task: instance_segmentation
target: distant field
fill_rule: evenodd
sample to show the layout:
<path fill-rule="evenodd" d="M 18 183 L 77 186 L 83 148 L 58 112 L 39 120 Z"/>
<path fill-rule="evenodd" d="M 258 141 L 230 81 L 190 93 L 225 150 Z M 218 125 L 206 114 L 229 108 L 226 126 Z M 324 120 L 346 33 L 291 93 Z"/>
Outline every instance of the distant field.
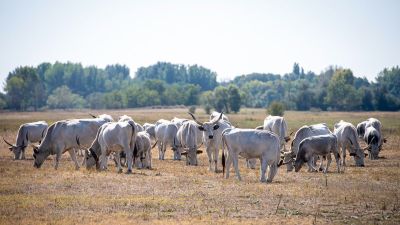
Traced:
<path fill-rule="evenodd" d="M 153 149 L 153 170 L 135 170 L 132 175 L 116 174 L 116 169 L 110 161 L 109 170 L 104 172 L 88 171 L 83 168 L 76 172 L 68 154 L 63 155 L 59 170 L 55 171 L 52 160 L 47 160 L 40 170 L 33 168 L 32 148 L 28 146 L 27 161 L 14 161 L 4 142 L 0 141 L 0 224 L 54 224 L 133 224 L 145 223 L 158 224 L 195 224 L 199 223 L 252 224 L 268 224 L 272 223 L 293 224 L 320 224 L 324 223 L 343 224 L 400 224 L 400 112 L 290 112 L 285 113 L 290 131 L 295 131 L 303 125 L 324 122 L 332 129 L 334 124 L 342 119 L 355 124 L 370 117 L 378 118 L 383 123 L 383 132 L 388 141 L 380 155 L 382 159 L 374 161 L 366 160 L 366 168 L 355 168 L 353 159 L 346 157 L 348 166 L 344 174 L 334 173 L 335 162 L 326 177 L 321 173 L 309 173 L 304 169 L 298 173 L 287 173 L 285 167 L 281 167 L 273 182 L 269 184 L 259 183 L 259 167 L 255 170 L 247 169 L 243 159 L 240 163 L 241 182 L 237 181 L 233 169 L 229 180 L 222 179 L 222 173 L 208 172 L 208 161 L 205 153 L 200 155 L 199 167 L 186 167 L 184 161 L 172 161 L 172 151 L 167 151 L 167 160 L 158 161 L 158 150 Z M 76 118 L 87 118 L 89 112 L 95 114 L 107 113 L 115 118 L 124 114 L 131 116 L 139 123 L 154 122 L 160 118 L 171 119 L 175 116 L 183 118 L 190 118 L 185 109 L 140 109 L 136 110 L 64 111 L 14 113 L 13 111 L 0 113 L 0 136 L 14 142 L 19 124 L 43 119 L 50 123 L 61 119 Z M 266 115 L 264 109 L 243 109 L 240 113 L 227 115 L 236 127 L 251 128 L 261 125 Z M 198 117 L 204 121 L 209 117 L 199 110 Z"/>

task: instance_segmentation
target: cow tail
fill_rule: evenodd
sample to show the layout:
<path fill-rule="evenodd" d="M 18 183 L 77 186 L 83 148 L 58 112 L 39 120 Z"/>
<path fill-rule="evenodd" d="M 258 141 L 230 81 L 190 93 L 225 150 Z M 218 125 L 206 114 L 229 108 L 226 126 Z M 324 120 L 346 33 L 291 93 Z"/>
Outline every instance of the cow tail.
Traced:
<path fill-rule="evenodd" d="M 222 163 L 222 167 L 223 177 L 225 173 L 226 160 L 225 157 L 225 148 L 226 142 L 224 132 L 222 134 L 222 160 L 221 158 Z"/>
<path fill-rule="evenodd" d="M 135 144 L 135 148 L 136 147 L 135 143 L 132 143 L 132 139 L 135 134 L 135 123 L 132 121 L 128 121 L 128 122 L 132 129 L 131 140 L 131 149 L 133 144 L 134 146 Z"/>

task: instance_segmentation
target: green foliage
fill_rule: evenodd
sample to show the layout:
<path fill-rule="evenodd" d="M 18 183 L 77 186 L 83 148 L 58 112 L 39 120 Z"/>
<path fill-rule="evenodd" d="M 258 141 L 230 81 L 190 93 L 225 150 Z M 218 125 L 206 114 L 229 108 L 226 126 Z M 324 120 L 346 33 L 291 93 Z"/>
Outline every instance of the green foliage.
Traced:
<path fill-rule="evenodd" d="M 348 110 L 357 109 L 361 102 L 361 98 L 357 94 L 356 90 L 353 85 L 354 77 L 352 71 L 348 69 L 338 69 L 334 74 L 330 82 L 329 82 L 326 100 L 327 103 L 337 110 Z"/>
<path fill-rule="evenodd" d="M 241 107 L 241 97 L 240 92 L 237 86 L 232 84 L 231 83 L 228 87 L 228 102 L 230 110 L 234 112 L 235 113 L 239 112 L 239 111 Z"/>
<path fill-rule="evenodd" d="M 283 103 L 279 102 L 272 102 L 268 108 L 267 111 L 267 113 L 273 116 L 283 116 L 284 114 L 285 108 Z"/>
<path fill-rule="evenodd" d="M 61 86 L 53 91 L 53 93 L 48 97 L 47 104 L 50 108 L 68 109 L 71 108 L 82 108 L 84 104 L 84 99 L 80 96 L 76 94 L 73 94 L 70 89 L 66 86 Z"/>
<path fill-rule="evenodd" d="M 196 106 L 190 106 L 189 108 L 189 112 L 193 114 L 195 114 L 196 108 Z"/>

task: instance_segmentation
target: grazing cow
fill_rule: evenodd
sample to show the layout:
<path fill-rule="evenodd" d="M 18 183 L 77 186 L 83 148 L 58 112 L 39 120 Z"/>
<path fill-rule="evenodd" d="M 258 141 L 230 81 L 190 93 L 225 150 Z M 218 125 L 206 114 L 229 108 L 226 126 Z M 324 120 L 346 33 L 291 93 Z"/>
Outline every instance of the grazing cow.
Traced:
<path fill-rule="evenodd" d="M 175 117 L 170 121 L 173 123 L 177 126 L 178 130 L 183 124 L 184 123 L 186 122 L 190 120 L 186 119 L 183 119 Z"/>
<path fill-rule="evenodd" d="M 198 148 L 202 141 L 202 137 L 201 132 L 198 128 L 197 124 L 193 121 L 188 121 L 183 124 L 179 129 L 176 136 L 177 140 L 178 151 L 177 152 L 181 154 L 186 156 L 186 165 L 187 165 L 198 166 L 197 155 L 198 154 L 202 153 L 202 151 L 197 149 Z"/>
<path fill-rule="evenodd" d="M 383 139 L 382 130 L 382 125 L 380 121 L 374 118 L 370 118 L 365 121 L 362 122 L 357 125 L 357 132 L 359 137 L 365 139 L 365 133 L 367 128 L 372 126 L 373 127 L 375 128 L 379 135 L 379 139 L 374 141 L 378 141 L 378 144 L 379 152 L 382 148 L 383 143 L 386 143 L 386 139 L 384 137 Z M 370 155 L 370 159 L 372 157 L 374 157 Z M 367 144 L 369 143 L 367 142 L 366 142 Z"/>
<path fill-rule="evenodd" d="M 189 113 L 197 124 L 198 129 L 203 132 L 203 141 L 205 144 L 208 158 L 209 162 L 209 170 L 212 170 L 212 162 L 214 162 L 214 171 L 217 172 L 217 167 L 219 154 L 219 150 L 221 146 L 222 131 L 227 128 L 231 128 L 231 124 L 225 120 L 221 120 L 223 117 L 223 113 L 219 113 L 219 117 L 215 117 L 208 122 L 200 123 L 192 113 Z"/>
<path fill-rule="evenodd" d="M 119 156 L 121 151 L 125 152 L 127 160 L 128 167 L 127 174 L 132 173 L 132 164 L 134 160 L 134 156 L 136 156 L 136 152 L 134 152 L 135 147 L 136 135 L 137 134 L 135 124 L 133 121 L 125 121 L 121 122 L 112 122 L 104 124 L 99 128 L 96 137 L 91 146 L 86 152 L 85 159 L 86 157 L 86 168 L 89 169 L 95 165 L 98 170 L 103 170 L 107 168 L 107 163 L 108 157 L 111 152 L 115 152 L 115 155 L 118 166 L 118 173 L 122 172 L 122 169 Z"/>
<path fill-rule="evenodd" d="M 308 126 L 307 125 L 303 126 L 295 133 L 294 138 L 291 144 L 291 149 L 289 153 L 285 153 L 284 156 L 284 162 L 293 161 L 290 159 L 294 159 L 297 154 L 299 149 L 299 145 L 301 141 L 308 137 L 319 135 L 331 134 L 332 133 L 324 122 L 320 124 L 316 124 Z M 287 170 L 288 172 L 293 170 L 293 166 L 291 163 L 287 163 Z M 311 170 L 315 167 L 311 167 L 309 169 Z"/>
<path fill-rule="evenodd" d="M 145 131 L 150 135 L 151 140 L 155 140 L 155 126 L 154 124 L 146 123 L 143 126 Z"/>
<path fill-rule="evenodd" d="M 364 151 L 361 149 L 357 139 L 357 132 L 355 126 L 350 123 L 349 123 L 342 120 L 341 121 L 335 124 L 334 127 L 334 131 L 333 133 L 337 136 L 338 142 L 338 147 L 342 149 L 342 166 L 346 166 L 345 160 L 346 156 L 346 148 L 349 152 L 350 156 L 353 156 L 356 163 L 356 166 L 359 166 L 364 167 Z"/>
<path fill-rule="evenodd" d="M 369 126 L 365 129 L 364 136 L 364 140 L 367 144 L 368 146 L 364 149 L 367 149 L 369 152 L 370 150 L 369 159 L 375 160 L 378 159 L 379 151 L 380 153 L 381 145 L 380 141 L 381 139 L 381 135 L 379 131 L 373 126 Z"/>
<path fill-rule="evenodd" d="M 172 147 L 172 149 L 174 152 L 174 160 L 179 160 L 180 158 L 180 154 L 178 150 L 176 142 L 177 142 L 176 137 L 177 132 L 178 130 L 177 126 L 173 123 L 169 121 L 167 121 L 156 125 L 155 130 L 155 136 L 156 138 L 159 151 L 159 158 L 160 160 L 164 160 L 165 154 L 166 149 L 168 145 Z"/>
<path fill-rule="evenodd" d="M 221 113 L 216 111 L 213 111 L 210 115 L 210 120 L 211 122 L 214 118 L 218 118 L 219 117 Z M 230 122 L 227 116 L 226 115 L 222 115 L 222 118 L 221 119 L 227 122 Z"/>
<path fill-rule="evenodd" d="M 328 158 L 327 164 L 324 170 L 324 173 L 327 173 L 330 164 L 332 160 L 331 157 L 331 153 L 333 153 L 336 160 L 337 168 L 339 174 L 340 172 L 340 155 L 338 151 L 337 137 L 333 134 L 329 134 L 325 135 L 320 135 L 308 137 L 301 141 L 299 146 L 299 150 L 296 157 L 295 162 L 295 172 L 299 171 L 304 163 L 307 163 L 309 167 L 314 168 L 314 171 L 319 171 L 313 166 L 312 159 L 316 156 L 322 156 Z M 323 160 L 321 158 L 321 167 Z"/>
<path fill-rule="evenodd" d="M 151 158 L 152 160 L 151 151 L 151 147 L 150 136 L 147 132 L 143 131 L 137 133 L 135 145 L 136 150 L 133 152 L 136 152 L 136 156 L 134 156 L 135 158 L 140 160 L 140 162 L 138 168 L 144 168 L 151 169 L 152 167 Z"/>
<path fill-rule="evenodd" d="M 44 121 L 37 121 L 39 122 L 34 122 L 22 124 L 19 129 L 18 132 L 16 139 L 16 144 L 14 145 L 10 143 L 3 138 L 4 142 L 10 146 L 8 149 L 14 153 L 14 159 L 16 160 L 25 159 L 25 149 L 28 145 L 29 143 L 33 143 L 37 142 L 41 143 L 41 141 L 44 137 L 48 127 L 48 124 Z"/>
<path fill-rule="evenodd" d="M 229 173 L 231 162 L 233 164 L 238 180 L 241 180 L 238 165 L 238 157 L 239 155 L 247 159 L 252 159 L 256 158 L 260 160 L 261 167 L 260 172 L 260 182 L 271 182 L 276 174 L 278 169 L 278 164 L 280 160 L 280 144 L 279 137 L 275 134 L 271 132 L 263 130 L 233 128 L 224 130 L 222 134 L 222 140 L 223 144 L 222 157 L 223 172 L 226 173 L 224 178 L 229 178 Z M 226 147 L 228 156 L 226 162 L 226 170 L 225 167 L 225 145 Z M 268 178 L 265 177 L 267 166 L 269 167 L 269 171 Z"/>
<path fill-rule="evenodd" d="M 280 139 L 280 143 L 281 149 L 285 152 L 286 152 L 285 143 L 289 141 L 290 140 L 290 136 L 288 135 L 288 131 L 287 124 L 284 118 L 279 116 L 273 116 L 269 115 L 269 116 L 265 118 L 264 122 L 263 129 L 266 130 L 270 131 L 276 134 L 277 134 Z"/>
<path fill-rule="evenodd" d="M 98 129 L 105 123 L 110 122 L 110 117 L 106 116 L 92 119 L 81 119 L 65 120 L 59 121 L 53 124 L 49 127 L 47 132 L 43 140 L 39 146 L 35 146 L 33 155 L 35 159 L 34 165 L 36 168 L 40 168 L 45 159 L 51 154 L 56 155 L 55 160 L 55 169 L 57 169 L 59 164 L 60 159 L 62 154 L 67 151 L 70 153 L 71 158 L 75 164 L 76 169 L 80 169 L 79 168 L 74 148 L 80 148 L 80 146 L 88 146 L 92 143 L 96 136 Z M 77 138 L 77 137 L 79 137 L 79 142 Z"/>

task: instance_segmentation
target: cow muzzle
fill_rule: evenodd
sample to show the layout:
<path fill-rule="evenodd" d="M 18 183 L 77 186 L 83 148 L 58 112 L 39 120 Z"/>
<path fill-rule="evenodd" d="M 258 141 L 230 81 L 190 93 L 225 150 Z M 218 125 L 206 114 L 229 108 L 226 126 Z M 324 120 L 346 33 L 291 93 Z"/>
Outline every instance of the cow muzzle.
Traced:
<path fill-rule="evenodd" d="M 213 135 L 209 135 L 209 137 L 208 135 L 209 139 L 213 139 Z"/>

